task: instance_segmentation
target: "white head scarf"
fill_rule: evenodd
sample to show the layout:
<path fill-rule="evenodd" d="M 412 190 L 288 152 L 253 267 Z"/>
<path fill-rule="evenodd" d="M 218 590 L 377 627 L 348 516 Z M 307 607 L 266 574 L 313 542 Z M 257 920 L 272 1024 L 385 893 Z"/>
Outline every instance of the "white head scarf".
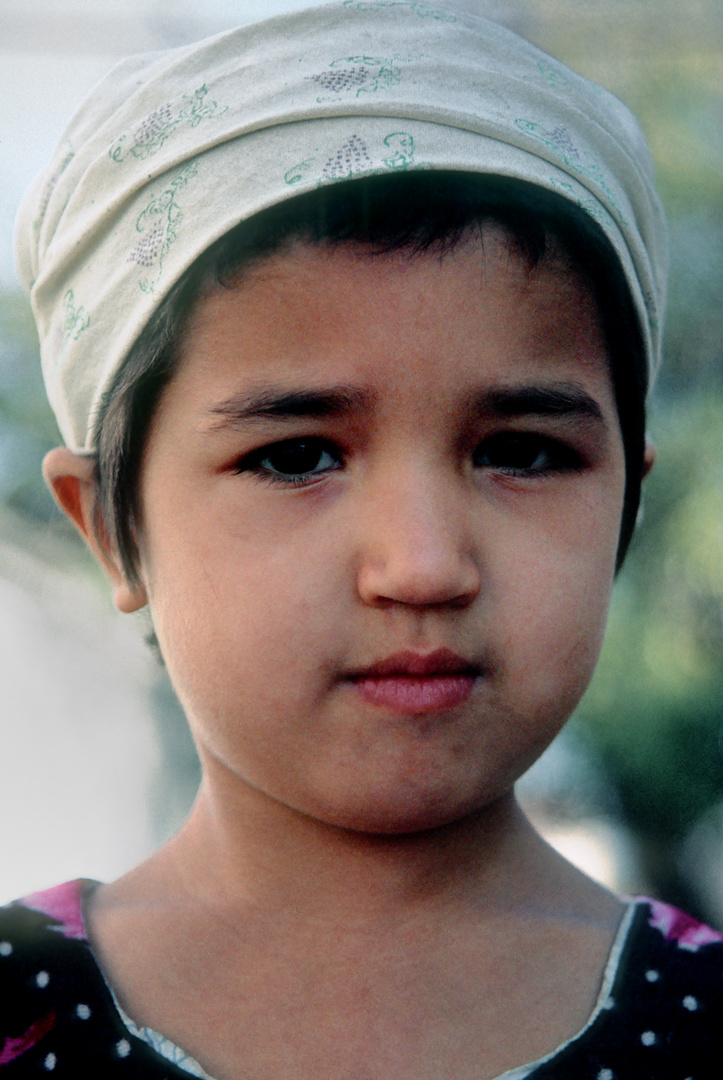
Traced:
<path fill-rule="evenodd" d="M 18 272 L 31 295 L 40 335 L 43 371 L 50 400 L 66 443 L 76 451 L 93 452 L 97 409 L 136 339 L 175 281 L 213 241 L 258 211 L 318 186 L 372 174 L 431 168 L 512 176 L 558 193 L 582 208 L 599 224 L 615 250 L 640 319 L 651 381 L 658 364 L 667 257 L 664 221 L 654 187 L 649 152 L 634 117 L 616 98 L 498 25 L 464 11 L 452 0 L 439 7 L 415 0 L 341 0 L 231 31 L 186 47 L 131 58 L 121 63 L 96 87 L 71 120 L 49 166 L 24 197 L 15 234 Z"/>

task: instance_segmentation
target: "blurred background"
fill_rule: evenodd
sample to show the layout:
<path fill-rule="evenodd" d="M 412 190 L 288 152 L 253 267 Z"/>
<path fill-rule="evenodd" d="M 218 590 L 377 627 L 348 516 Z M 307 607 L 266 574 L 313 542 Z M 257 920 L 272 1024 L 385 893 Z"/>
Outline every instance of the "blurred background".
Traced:
<path fill-rule="evenodd" d="M 660 191 L 670 219 L 672 274 L 665 365 L 651 408 L 651 431 L 659 449 L 659 462 L 647 485 L 642 523 L 615 591 L 605 649 L 594 682 L 566 731 L 519 785 L 520 798 L 545 836 L 587 871 L 619 891 L 655 894 L 723 928 L 723 293 L 723 4 L 713 0 L 521 0 L 509 3 L 468 0 L 468 9 L 496 19 L 617 93 L 635 111 L 651 143 Z M 257 18 L 304 5 L 292 0 L 204 0 L 175 0 L 2 0 L 0 16 L 0 661 L 0 902 L 73 876 L 112 878 L 130 867 L 178 826 L 196 791 L 199 770 L 185 724 L 163 673 L 144 643 L 144 621 L 115 614 L 102 578 L 55 510 L 39 476 L 42 454 L 59 441 L 42 389 L 33 322 L 12 268 L 12 220 L 24 189 L 48 157 L 64 123 L 87 90 L 123 55 L 181 44 Z"/>

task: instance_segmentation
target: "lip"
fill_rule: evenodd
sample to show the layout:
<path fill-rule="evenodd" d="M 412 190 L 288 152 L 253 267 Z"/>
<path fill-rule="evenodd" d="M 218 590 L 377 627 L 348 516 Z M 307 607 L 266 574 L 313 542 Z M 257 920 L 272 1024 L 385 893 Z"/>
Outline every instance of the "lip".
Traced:
<path fill-rule="evenodd" d="M 421 653 L 410 650 L 402 650 L 353 673 L 351 678 L 382 678 L 390 676 L 432 676 L 470 674 L 477 675 L 481 673 L 479 668 L 447 648 L 440 648 L 431 652 Z"/>
<path fill-rule="evenodd" d="M 402 714 L 425 714 L 442 711 L 462 704 L 471 694 L 476 680 L 482 673 L 481 669 L 448 649 L 441 648 L 428 653 L 419 653 L 409 650 L 400 651 L 352 674 L 349 678 L 359 694 L 369 703 Z"/>

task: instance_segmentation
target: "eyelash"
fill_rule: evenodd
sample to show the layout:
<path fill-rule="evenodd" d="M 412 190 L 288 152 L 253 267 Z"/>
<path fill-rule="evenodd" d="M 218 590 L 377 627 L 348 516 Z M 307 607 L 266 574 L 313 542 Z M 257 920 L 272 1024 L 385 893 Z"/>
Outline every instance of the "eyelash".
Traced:
<path fill-rule="evenodd" d="M 476 449 L 473 458 L 476 468 L 487 467 L 510 476 L 531 477 L 574 471 L 580 468 L 582 460 L 578 452 L 568 444 L 552 437 L 533 432 L 504 431 L 488 436 Z M 520 456 L 534 459 L 531 464 L 524 465 L 520 464 Z M 507 458 L 506 462 L 490 460 L 494 458 L 495 453 Z M 477 460 L 481 449 L 488 460 L 484 462 Z M 535 464 L 542 453 L 545 457 L 545 464 Z M 518 459 L 517 465 L 512 460 L 516 455 Z"/>
<path fill-rule="evenodd" d="M 573 471 L 581 467 L 582 459 L 578 452 L 568 444 L 552 437 L 533 432 L 519 431 L 502 431 L 486 437 L 475 449 L 473 459 L 474 468 L 488 468 L 511 477 L 533 478 Z M 295 487 L 309 486 L 317 478 L 343 467 L 343 456 L 335 444 L 318 436 L 279 441 L 260 448 L 245 456 L 234 469 L 237 474 L 249 473 L 260 482 Z M 263 465 L 275 455 L 284 454 L 292 457 L 307 454 L 307 470 L 285 472 Z M 333 459 L 334 464 L 320 469 L 312 467 L 319 464 L 324 454 Z M 537 463 L 542 453 L 545 460 L 542 464 Z"/>
<path fill-rule="evenodd" d="M 246 456 L 237 466 L 235 470 L 237 474 L 250 473 L 259 481 L 274 484 L 282 484 L 288 487 L 301 487 L 310 484 L 314 478 L 335 470 L 341 467 L 341 455 L 337 447 L 330 441 L 315 437 L 280 441 L 263 447 Z M 315 455 L 319 460 L 324 453 L 335 459 L 336 465 L 319 470 L 295 473 L 291 472 L 285 473 L 265 467 L 263 463 L 271 458 L 274 454 L 285 453 L 302 452 L 306 449 L 312 451 L 312 463 Z"/>

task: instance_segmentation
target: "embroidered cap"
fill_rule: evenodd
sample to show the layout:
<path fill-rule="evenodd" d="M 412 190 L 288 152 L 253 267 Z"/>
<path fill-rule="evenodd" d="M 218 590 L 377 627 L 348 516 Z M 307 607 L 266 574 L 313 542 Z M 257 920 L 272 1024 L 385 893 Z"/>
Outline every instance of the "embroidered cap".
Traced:
<path fill-rule="evenodd" d="M 131 58 L 121 63 L 96 87 L 71 120 L 47 170 L 36 180 L 21 206 L 16 231 L 17 270 L 31 296 L 40 336 L 43 371 L 50 400 L 66 443 L 76 451 L 94 452 L 96 411 L 136 339 L 174 282 L 214 240 L 257 212 L 315 187 L 370 175 L 422 169 L 457 170 L 514 177 L 554 191 L 583 208 L 603 229 L 618 257 L 640 319 L 651 381 L 658 364 L 667 262 L 665 227 L 645 140 L 629 110 L 613 96 L 500 26 L 469 13 L 453 1 L 439 7 L 414 0 L 342 0 L 266 20 L 178 49 Z"/>

